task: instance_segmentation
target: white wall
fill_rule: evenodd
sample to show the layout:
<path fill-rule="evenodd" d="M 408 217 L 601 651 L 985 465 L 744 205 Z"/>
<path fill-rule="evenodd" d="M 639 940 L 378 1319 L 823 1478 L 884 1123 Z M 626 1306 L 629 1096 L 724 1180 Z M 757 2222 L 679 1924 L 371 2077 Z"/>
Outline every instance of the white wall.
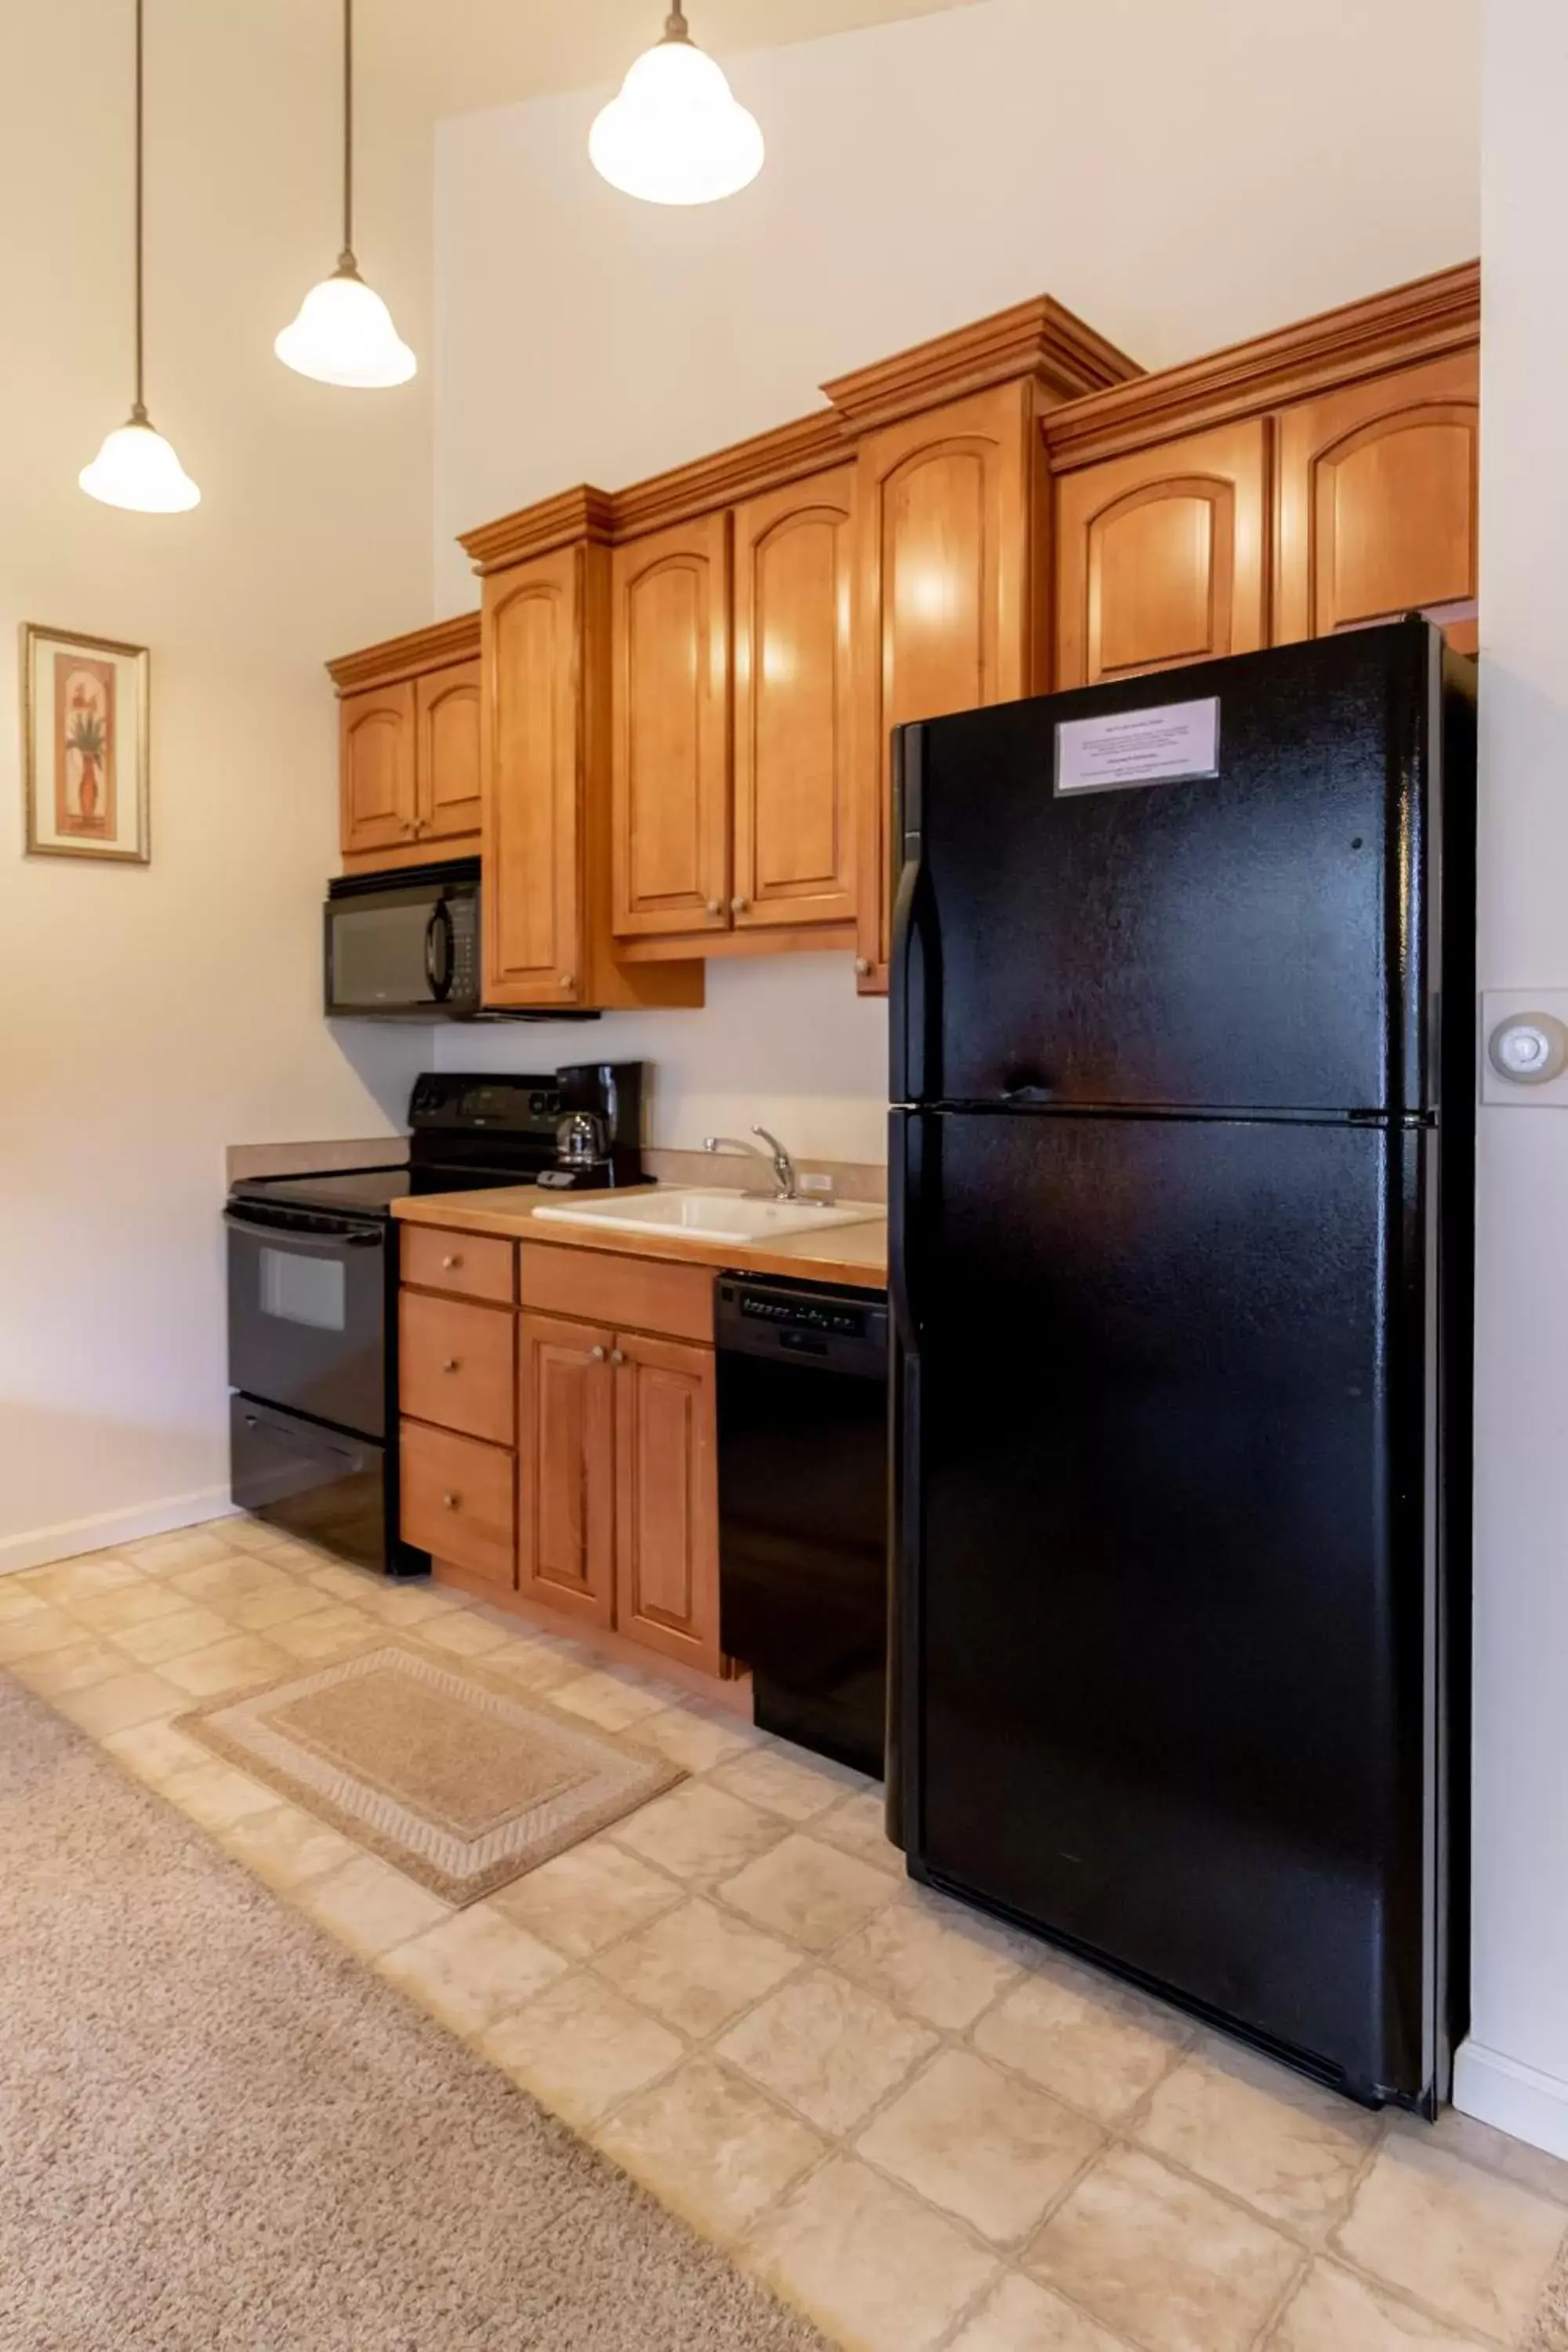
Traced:
<path fill-rule="evenodd" d="M 141 519 L 95 505 L 75 477 L 130 405 L 131 11 L 126 0 L 10 0 L 0 22 L 0 313 L 7 321 L 0 406 L 0 637 L 29 620 L 150 645 L 153 668 L 153 862 L 149 869 L 23 856 L 15 660 L 0 663 L 0 1568 L 62 1553 L 216 1509 L 227 1498 L 221 1205 L 226 1141 L 376 1134 L 396 1125 L 428 1035 L 331 1034 L 320 1017 L 319 898 L 336 859 L 334 708 L 321 658 L 428 616 L 430 378 L 404 394 L 354 396 L 304 383 L 275 362 L 269 341 L 338 249 L 335 19 L 167 0 L 148 8 L 149 406 L 205 493 L 192 516 Z M 374 84 L 362 112 L 362 257 L 411 339 L 428 353 L 429 133 L 378 121 Z"/>
<path fill-rule="evenodd" d="M 978 5 L 729 60 L 734 87 L 763 121 L 770 153 L 762 178 L 731 203 L 683 214 L 629 203 L 595 177 L 584 147 L 600 91 L 540 100 L 440 124 L 437 136 L 437 604 L 443 612 L 471 607 L 476 590 L 454 533 L 585 478 L 612 488 L 810 410 L 827 378 L 1039 291 L 1051 291 L 1149 365 L 1165 364 L 1472 255 L 1477 245 L 1476 0 L 1316 0 L 1310 9 L 1237 0 L 980 0 Z M 568 1057 L 591 1033 L 605 1054 L 647 1054 L 661 1070 L 654 1139 L 689 1146 L 707 1122 L 760 1117 L 806 1148 L 880 1156 L 886 1027 L 879 1007 L 855 1002 L 847 959 L 784 958 L 758 966 L 710 964 L 707 1012 L 606 1019 L 595 1033 L 538 1030 L 444 1041 L 441 1054 L 510 1067 Z"/>
<path fill-rule="evenodd" d="M 1563 1699 L 1568 1642 L 1568 1115 L 1558 1109 L 1496 1107 L 1480 1112 L 1478 1296 L 1474 1964 L 1472 2037 L 1459 2065 L 1458 2101 L 1485 2118 L 1568 2156 L 1568 1732 Z M 1482 777 L 1480 962 L 1483 986 L 1568 986 L 1568 589 L 1558 553 L 1568 536 L 1568 440 L 1564 439 L 1563 386 L 1568 380 L 1568 310 L 1563 299 L 1563 223 L 1568 219 L 1568 21 L 1558 0 L 1487 0 L 1483 130 Z"/>

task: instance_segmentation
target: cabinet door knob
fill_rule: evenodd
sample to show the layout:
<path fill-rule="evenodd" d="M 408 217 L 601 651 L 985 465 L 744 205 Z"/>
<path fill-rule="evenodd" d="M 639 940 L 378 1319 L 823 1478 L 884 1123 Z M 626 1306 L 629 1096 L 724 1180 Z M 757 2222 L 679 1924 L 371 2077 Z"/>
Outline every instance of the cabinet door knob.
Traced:
<path fill-rule="evenodd" d="M 603 1345 L 595 1345 L 590 1351 L 590 1360 L 595 1362 L 602 1362 L 605 1360 L 606 1351 Z"/>
<path fill-rule="evenodd" d="M 464 1263 L 462 1255 L 454 1254 L 444 1256 L 442 1260 L 443 1270 L 454 1270 L 460 1269 Z"/>
<path fill-rule="evenodd" d="M 724 910 L 722 901 L 717 898 L 710 898 L 706 901 L 706 912 L 709 917 L 720 917 Z"/>
<path fill-rule="evenodd" d="M 626 1360 L 624 1351 L 617 1347 L 613 1349 L 610 1352 L 609 1360 L 612 1366 L 618 1367 L 624 1365 Z"/>
<path fill-rule="evenodd" d="M 444 1361 L 442 1367 L 443 1373 L 453 1374 L 460 1370 L 460 1360 L 451 1359 Z"/>
<path fill-rule="evenodd" d="M 442 1496 L 442 1507 L 448 1511 L 456 1511 L 460 1506 L 460 1496 L 455 1492 L 445 1492 Z"/>
<path fill-rule="evenodd" d="M 870 961 L 864 957 L 857 957 L 855 961 L 855 969 L 857 975 L 863 978 L 869 975 L 871 969 Z"/>
<path fill-rule="evenodd" d="M 563 973 L 558 976 L 558 986 L 563 990 L 570 991 L 574 987 L 574 975 L 568 973 Z"/>
<path fill-rule="evenodd" d="M 733 897 L 731 902 L 731 908 L 732 912 L 739 914 L 748 910 L 750 903 L 749 899 L 743 896 Z"/>

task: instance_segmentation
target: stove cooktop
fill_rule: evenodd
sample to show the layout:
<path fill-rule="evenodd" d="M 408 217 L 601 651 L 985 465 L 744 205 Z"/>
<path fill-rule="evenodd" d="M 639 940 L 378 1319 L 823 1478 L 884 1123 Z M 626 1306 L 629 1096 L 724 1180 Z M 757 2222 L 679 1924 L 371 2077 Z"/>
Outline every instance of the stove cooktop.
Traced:
<path fill-rule="evenodd" d="M 531 1184 L 538 1181 L 539 1170 L 403 1165 L 398 1167 L 246 1180 L 233 1187 L 233 1199 L 273 1202 L 310 1209 L 386 1219 L 393 1202 L 405 1197 Z"/>

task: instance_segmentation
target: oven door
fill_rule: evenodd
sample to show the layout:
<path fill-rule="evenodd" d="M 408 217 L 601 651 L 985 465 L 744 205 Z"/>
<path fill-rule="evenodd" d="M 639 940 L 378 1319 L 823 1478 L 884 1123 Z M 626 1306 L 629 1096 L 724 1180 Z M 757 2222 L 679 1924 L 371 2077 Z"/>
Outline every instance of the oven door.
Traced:
<path fill-rule="evenodd" d="M 366 1437 L 380 1439 L 385 1434 L 388 1228 L 377 1222 L 239 1200 L 227 1206 L 229 1384 L 252 1398 Z"/>
<path fill-rule="evenodd" d="M 426 880 L 401 886 L 335 886 L 325 908 L 325 1010 L 330 1016 L 430 1019 L 471 1014 L 479 1008 L 478 887 L 470 882 L 434 886 Z"/>

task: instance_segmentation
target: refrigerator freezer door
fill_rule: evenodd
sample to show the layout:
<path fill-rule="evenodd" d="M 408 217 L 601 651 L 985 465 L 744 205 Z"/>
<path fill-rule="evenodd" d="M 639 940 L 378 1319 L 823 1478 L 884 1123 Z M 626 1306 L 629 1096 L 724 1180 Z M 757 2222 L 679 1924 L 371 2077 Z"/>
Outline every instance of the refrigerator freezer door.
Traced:
<path fill-rule="evenodd" d="M 1431 1129 L 1308 1122 L 908 1113 L 894 1164 L 924 1163 L 903 1213 L 900 1341 L 918 1371 L 919 1455 L 905 1457 L 897 1505 L 903 1833 L 917 1871 L 1023 1918 L 1311 2063 L 1361 2095 L 1419 2098 L 1432 2075 L 1432 1859 L 1424 1840 L 1434 1767 L 1432 1535 L 1422 1497 L 1431 1407 L 1423 1247 L 1436 1139 Z"/>
<path fill-rule="evenodd" d="M 970 713 L 902 730 L 895 741 L 905 834 L 893 966 L 894 1099 L 929 1103 L 1017 1101 L 1238 1109 L 1421 1109 L 1433 1100 L 1424 974 L 1437 968 L 1425 859 L 1437 822 L 1432 737 L 1439 650 L 1435 631 L 1412 621 L 1147 678 Z M 1155 706 L 1218 703 L 1218 773 L 1212 777 L 1058 791 L 1058 725 Z"/>

